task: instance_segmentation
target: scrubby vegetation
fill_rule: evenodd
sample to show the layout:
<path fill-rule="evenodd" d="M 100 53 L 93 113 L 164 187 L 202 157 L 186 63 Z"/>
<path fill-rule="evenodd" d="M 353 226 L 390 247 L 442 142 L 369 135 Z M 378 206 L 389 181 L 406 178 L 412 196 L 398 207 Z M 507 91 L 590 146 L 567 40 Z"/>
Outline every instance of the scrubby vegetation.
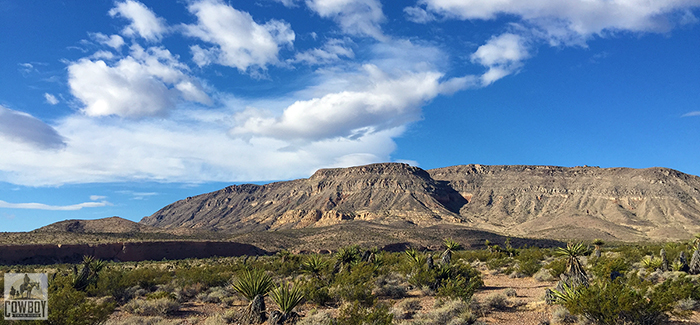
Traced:
<path fill-rule="evenodd" d="M 477 324 L 482 316 L 516 309 L 517 292 L 513 289 L 481 295 L 478 301 L 472 297 L 483 286 L 482 273 L 504 274 L 513 278 L 530 277 L 538 281 L 562 280 L 547 295 L 551 323 L 589 322 L 595 324 L 665 324 L 672 318 L 684 318 L 700 310 L 700 276 L 691 268 L 698 242 L 645 245 L 603 245 L 602 241 L 570 244 L 561 248 L 512 247 L 509 240 L 500 245 L 487 243 L 483 249 L 465 250 L 455 241 L 447 239 L 441 249 L 431 251 L 414 248 L 396 254 L 358 246 L 345 247 L 332 254 L 294 254 L 284 251 L 271 256 L 235 257 L 165 261 L 115 263 L 86 258 L 80 265 L 22 266 L 0 267 L 0 272 L 48 272 L 50 281 L 49 324 L 93 324 L 105 322 L 115 310 L 127 314 L 119 321 L 148 324 L 175 318 L 183 306 L 194 303 L 215 305 L 222 311 L 206 320 L 206 324 L 376 324 Z M 433 306 L 420 305 L 426 297 L 435 302 Z"/>

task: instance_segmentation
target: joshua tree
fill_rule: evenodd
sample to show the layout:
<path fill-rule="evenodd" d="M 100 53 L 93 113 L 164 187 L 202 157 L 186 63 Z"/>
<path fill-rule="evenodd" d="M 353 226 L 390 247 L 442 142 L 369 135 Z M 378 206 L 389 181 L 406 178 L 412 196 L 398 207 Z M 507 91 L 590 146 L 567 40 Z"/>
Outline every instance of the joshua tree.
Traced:
<path fill-rule="evenodd" d="M 461 249 L 461 245 L 455 241 L 450 238 L 444 240 L 444 245 L 446 248 L 442 255 L 442 264 L 450 264 L 453 251 L 455 251 Z"/>
<path fill-rule="evenodd" d="M 273 283 L 271 277 L 262 270 L 254 269 L 256 270 L 245 270 L 242 275 L 235 280 L 232 284 L 233 288 L 247 299 L 250 303 L 241 316 L 241 321 L 246 324 L 259 324 L 265 321 L 265 305 L 264 298 L 273 287 Z"/>
<path fill-rule="evenodd" d="M 588 285 L 588 277 L 583 267 L 578 258 L 578 256 L 584 255 L 588 249 L 583 243 L 579 243 L 575 244 L 570 241 L 565 248 L 558 248 L 556 253 L 558 255 L 567 257 L 566 270 L 566 274 L 569 279 L 569 286 L 574 287 L 581 285 Z"/>
<path fill-rule="evenodd" d="M 84 256 L 82 269 L 79 272 L 76 265 L 73 266 L 73 273 L 72 286 L 77 290 L 81 291 L 85 291 L 89 285 L 97 282 L 99 278 L 99 274 L 104 267 L 107 266 L 105 262 L 95 258 L 91 256 Z"/>

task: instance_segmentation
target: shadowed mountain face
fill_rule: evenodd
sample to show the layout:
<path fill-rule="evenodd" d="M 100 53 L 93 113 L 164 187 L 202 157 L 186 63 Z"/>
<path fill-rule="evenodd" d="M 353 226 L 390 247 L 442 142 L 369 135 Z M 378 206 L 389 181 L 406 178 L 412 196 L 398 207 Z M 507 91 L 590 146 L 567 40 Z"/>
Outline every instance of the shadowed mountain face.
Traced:
<path fill-rule="evenodd" d="M 253 231 L 316 227 L 340 224 L 350 220 L 360 220 L 390 225 L 402 228 L 416 226 L 425 227 L 440 224 L 456 224 L 516 236 L 551 238 L 596 238 L 627 241 L 646 240 L 666 240 L 687 238 L 700 231 L 700 178 L 664 168 L 636 169 L 620 168 L 529 166 L 494 166 L 472 165 L 446 167 L 427 171 L 404 164 L 384 163 L 357 167 L 319 170 L 309 178 L 263 185 L 238 185 L 178 201 L 143 219 L 140 224 L 168 229 L 189 228 L 236 233 Z"/>

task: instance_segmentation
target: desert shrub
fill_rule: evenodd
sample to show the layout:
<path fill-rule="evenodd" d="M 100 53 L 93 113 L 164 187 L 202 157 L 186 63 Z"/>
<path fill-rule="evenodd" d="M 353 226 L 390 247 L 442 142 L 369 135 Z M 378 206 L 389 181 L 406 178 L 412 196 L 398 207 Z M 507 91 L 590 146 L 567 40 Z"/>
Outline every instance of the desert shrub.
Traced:
<path fill-rule="evenodd" d="M 191 300 L 197 296 L 205 290 L 205 285 L 198 283 L 193 283 L 195 284 L 187 285 L 182 288 L 176 288 L 174 292 L 177 298 L 177 301 L 181 302 L 185 302 Z"/>
<path fill-rule="evenodd" d="M 196 296 L 198 300 L 206 303 L 218 303 L 222 302 L 224 298 L 229 297 L 231 294 L 226 290 L 222 287 L 215 287 L 210 289 Z"/>
<path fill-rule="evenodd" d="M 567 309 L 561 306 L 556 306 L 552 312 L 552 324 L 573 324 L 577 322 L 578 318 L 570 313 Z"/>
<path fill-rule="evenodd" d="M 555 279 L 552 275 L 552 274 L 551 270 L 543 267 L 532 276 L 535 280 L 542 282 L 547 281 L 554 281 Z"/>
<path fill-rule="evenodd" d="M 517 291 L 513 288 L 509 288 L 504 291 L 506 292 L 504 292 L 507 297 L 517 297 Z"/>
<path fill-rule="evenodd" d="M 544 268 L 549 269 L 551 274 L 553 278 L 557 279 L 561 276 L 560 275 L 565 273 L 566 271 L 566 264 L 567 262 L 565 258 L 557 258 L 545 265 Z"/>
<path fill-rule="evenodd" d="M 407 291 L 405 287 L 400 285 L 387 283 L 379 287 L 375 291 L 375 295 L 383 297 L 388 297 L 394 299 L 400 299 L 406 297 Z"/>
<path fill-rule="evenodd" d="M 674 306 L 674 308 L 678 310 L 681 313 L 694 310 L 699 306 L 698 301 L 695 300 L 691 298 L 685 298 L 687 299 L 682 299 L 676 302 Z"/>
<path fill-rule="evenodd" d="M 151 300 L 135 299 L 123 306 L 123 310 L 135 314 L 145 316 L 163 316 L 171 314 L 178 310 L 180 306 L 178 302 L 168 298 L 160 298 Z"/>
<path fill-rule="evenodd" d="M 170 322 L 162 317 L 158 316 L 142 316 L 132 315 L 127 317 L 119 319 L 111 319 L 106 322 L 105 325 L 157 325 L 174 324 L 178 323 Z"/>
<path fill-rule="evenodd" d="M 49 313 L 47 323 L 53 325 L 70 324 L 83 325 L 101 323 L 108 319 L 110 314 L 114 311 L 115 303 L 107 301 L 100 303 L 88 299 L 86 293 L 75 289 L 72 285 L 72 280 L 69 276 L 58 275 L 50 282 L 48 296 Z M 43 321 L 36 322 L 43 324 Z"/>
<path fill-rule="evenodd" d="M 146 295 L 146 299 L 151 300 L 153 300 L 165 298 L 172 300 L 176 300 L 177 298 L 175 294 L 170 292 L 162 291 L 155 291 L 157 292 L 150 293 Z"/>
<path fill-rule="evenodd" d="M 331 284 L 330 295 L 339 297 L 342 301 L 349 302 L 359 302 L 364 306 L 372 306 L 377 298 L 372 294 L 373 284 L 373 280 L 375 269 L 374 265 L 365 262 L 361 262 L 351 268 L 350 272 L 343 272 L 336 275 Z"/>
<path fill-rule="evenodd" d="M 500 257 L 498 258 L 493 258 L 486 261 L 488 267 L 492 270 L 510 266 L 513 262 L 513 258 L 509 257 Z"/>
<path fill-rule="evenodd" d="M 310 312 L 308 315 L 297 322 L 296 325 L 336 325 L 337 321 L 331 317 L 330 313 L 323 311 L 316 312 Z"/>
<path fill-rule="evenodd" d="M 427 313 L 416 315 L 415 319 L 411 324 L 422 325 L 433 325 L 456 324 L 472 324 L 476 321 L 476 317 L 470 312 L 469 307 L 463 300 L 450 300 L 445 302 L 440 306 Z"/>
<path fill-rule="evenodd" d="M 626 273 L 630 269 L 630 265 L 625 258 L 619 257 L 611 257 L 601 256 L 597 261 L 596 265 L 592 267 L 591 272 L 596 278 L 601 279 L 609 279 L 614 271 L 622 275 Z"/>
<path fill-rule="evenodd" d="M 453 257 L 455 260 L 462 259 L 467 261 L 471 263 L 476 260 L 478 260 L 481 262 L 485 262 L 489 260 L 489 259 L 501 257 L 497 254 L 491 252 L 487 250 L 466 250 L 462 251 L 455 252 Z"/>
<path fill-rule="evenodd" d="M 224 286 L 226 284 L 233 274 L 231 271 L 220 266 L 208 266 L 206 267 L 179 268 L 175 270 L 176 285 L 183 287 L 197 283 L 201 283 L 206 287 L 213 287 Z"/>
<path fill-rule="evenodd" d="M 484 298 L 483 305 L 490 310 L 505 310 L 508 305 L 508 299 L 504 294 L 500 293 L 493 293 Z"/>
<path fill-rule="evenodd" d="M 399 301 L 392 307 L 390 311 L 394 317 L 392 317 L 396 320 L 403 320 L 412 318 L 416 311 L 420 309 L 420 301 L 417 299 L 406 299 Z"/>
<path fill-rule="evenodd" d="M 624 283 L 623 279 L 619 278 L 613 281 L 607 280 L 597 281 L 588 287 L 580 286 L 570 298 L 559 302 L 573 314 L 580 315 L 597 324 L 604 325 L 612 325 L 628 323 L 635 324 L 664 324 L 668 319 L 666 312 L 672 311 L 672 306 L 664 301 L 660 301 L 651 297 L 645 297 L 646 289 L 638 290 Z"/>
<path fill-rule="evenodd" d="M 480 272 L 476 270 L 469 265 L 464 263 L 454 263 L 452 264 L 442 264 L 436 265 L 433 269 L 429 269 L 423 265 L 419 268 L 414 269 L 410 274 L 407 274 L 408 282 L 418 288 L 427 287 L 443 296 L 454 298 L 468 299 L 473 295 L 474 291 L 483 285 Z"/>
<path fill-rule="evenodd" d="M 151 292 L 157 285 L 169 283 L 173 278 L 168 271 L 152 268 L 145 267 L 132 270 L 126 270 L 116 267 L 109 267 L 103 270 L 94 287 L 89 287 L 87 291 L 91 296 L 97 296 L 112 295 L 119 303 L 124 303 L 132 298 L 129 294 L 128 289 L 137 286 Z"/>
<path fill-rule="evenodd" d="M 388 325 L 392 324 L 393 316 L 389 311 L 388 305 L 382 304 L 375 304 L 369 307 L 365 306 L 356 300 L 356 302 L 346 303 L 340 307 L 338 318 L 338 325 L 363 325 L 367 324 L 378 325 Z"/>
<path fill-rule="evenodd" d="M 306 300 L 314 303 L 320 305 L 318 306 L 323 306 L 333 301 L 333 299 L 330 295 L 327 283 L 317 278 L 313 278 L 305 280 L 299 283 L 300 288 L 302 291 Z"/>

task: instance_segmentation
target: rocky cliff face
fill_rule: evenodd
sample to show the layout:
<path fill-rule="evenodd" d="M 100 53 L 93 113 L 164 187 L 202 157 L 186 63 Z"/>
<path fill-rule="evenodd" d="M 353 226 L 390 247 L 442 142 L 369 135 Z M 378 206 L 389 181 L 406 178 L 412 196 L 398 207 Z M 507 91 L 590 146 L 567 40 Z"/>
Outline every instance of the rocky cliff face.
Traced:
<path fill-rule="evenodd" d="M 447 167 L 427 171 L 404 164 L 385 163 L 357 167 L 319 170 L 311 178 L 260 185 L 238 185 L 173 203 L 140 222 L 145 225 L 170 229 L 181 227 L 230 232 L 315 227 L 338 224 L 348 220 L 361 220 L 400 226 L 426 226 L 455 223 L 511 235 L 548 238 L 596 238 L 631 241 L 636 240 L 687 238 L 700 230 L 700 178 L 665 168 L 636 169 L 620 168 L 529 166 L 493 166 L 471 165 Z"/>

